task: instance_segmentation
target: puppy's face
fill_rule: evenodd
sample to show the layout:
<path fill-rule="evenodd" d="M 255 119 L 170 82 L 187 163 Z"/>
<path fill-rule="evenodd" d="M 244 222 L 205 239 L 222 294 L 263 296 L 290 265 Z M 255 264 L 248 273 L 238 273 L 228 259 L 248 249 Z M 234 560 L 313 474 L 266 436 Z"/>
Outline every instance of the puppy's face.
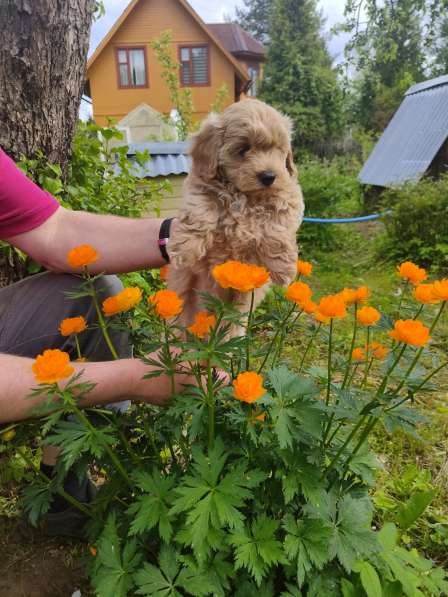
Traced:
<path fill-rule="evenodd" d="M 269 106 L 257 100 L 247 100 L 232 105 L 220 115 L 212 115 L 203 124 L 193 143 L 192 151 L 193 161 L 193 171 L 202 178 L 212 180 L 218 178 L 230 181 L 237 189 L 247 195 L 256 195 L 262 198 L 273 194 L 296 178 L 297 173 L 294 167 L 290 142 L 291 125 L 288 119 Z"/>

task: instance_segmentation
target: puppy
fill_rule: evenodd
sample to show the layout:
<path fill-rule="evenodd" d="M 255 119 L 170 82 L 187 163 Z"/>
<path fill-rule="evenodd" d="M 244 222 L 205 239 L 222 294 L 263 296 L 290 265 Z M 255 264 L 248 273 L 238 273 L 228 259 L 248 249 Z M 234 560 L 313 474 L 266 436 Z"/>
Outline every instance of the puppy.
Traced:
<path fill-rule="evenodd" d="M 303 217 L 304 205 L 291 150 L 291 124 L 289 119 L 261 101 L 249 99 L 233 104 L 221 114 L 212 114 L 203 123 L 198 133 L 194 136 L 191 149 L 192 169 L 184 185 L 182 205 L 178 216 L 180 223 L 170 242 L 171 263 L 167 285 L 184 299 L 183 324 L 188 325 L 193 322 L 196 312 L 201 309 L 197 291 L 213 293 L 226 300 L 233 300 L 242 312 L 249 311 L 250 293 L 245 294 L 220 288 L 211 275 L 213 267 L 228 260 L 236 260 L 263 266 L 269 270 L 273 283 L 286 286 L 295 278 L 297 256 L 296 233 Z M 267 290 L 265 286 L 255 292 L 255 305 L 260 303 Z"/>

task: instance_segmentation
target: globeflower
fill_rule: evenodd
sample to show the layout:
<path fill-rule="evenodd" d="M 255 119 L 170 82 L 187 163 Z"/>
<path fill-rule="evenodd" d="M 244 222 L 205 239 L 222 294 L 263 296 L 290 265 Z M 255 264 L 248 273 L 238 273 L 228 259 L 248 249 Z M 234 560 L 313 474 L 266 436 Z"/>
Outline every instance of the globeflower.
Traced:
<path fill-rule="evenodd" d="M 396 340 L 403 343 L 415 346 L 423 346 L 429 341 L 429 329 L 417 320 L 399 320 L 395 322 L 393 330 L 389 332 L 389 335 Z"/>
<path fill-rule="evenodd" d="M 383 345 L 377 342 L 372 342 L 369 346 L 369 350 L 372 353 L 373 357 L 379 360 L 383 360 L 387 355 L 389 351 L 389 349 Z"/>
<path fill-rule="evenodd" d="M 340 295 L 336 294 L 337 295 L 330 295 L 322 297 L 318 305 L 318 312 L 324 317 L 329 318 L 327 319 L 341 318 L 345 317 L 347 313 L 346 310 L 346 303 Z"/>
<path fill-rule="evenodd" d="M 313 266 L 310 262 L 298 260 L 297 263 L 297 273 L 306 277 L 310 276 L 312 272 Z"/>
<path fill-rule="evenodd" d="M 116 295 L 109 297 L 103 301 L 102 305 L 104 314 L 108 317 L 127 311 L 131 309 L 141 302 L 142 298 L 142 292 L 140 288 L 136 287 L 129 287 L 131 288 L 126 288 Z"/>
<path fill-rule="evenodd" d="M 67 318 L 61 321 L 59 328 L 59 330 L 62 336 L 69 336 L 75 334 L 81 333 L 83 331 L 87 328 L 87 323 L 84 317 L 80 316 L 79 317 Z"/>
<path fill-rule="evenodd" d="M 195 321 L 192 325 L 187 328 L 189 332 L 198 337 L 202 338 L 207 335 L 216 323 L 216 316 L 205 311 L 197 313 L 195 317 Z"/>
<path fill-rule="evenodd" d="M 69 354 L 58 349 L 49 349 L 44 351 L 44 354 L 38 355 L 32 366 L 33 373 L 40 384 L 51 384 L 56 383 L 72 375 L 75 370 L 70 364 L 70 359 Z"/>
<path fill-rule="evenodd" d="M 212 269 L 212 275 L 222 288 L 230 288 L 242 292 L 250 292 L 265 285 L 269 281 L 270 275 L 266 268 L 252 264 L 248 264 L 237 261 L 228 261 L 224 263 L 216 266 Z"/>
<path fill-rule="evenodd" d="M 300 306 L 303 311 L 308 314 L 312 314 L 316 312 L 317 310 L 317 304 L 310 299 L 300 302 Z"/>
<path fill-rule="evenodd" d="M 169 319 L 181 313 L 184 301 L 177 295 L 177 293 L 171 290 L 161 290 L 148 298 L 149 304 L 154 306 L 157 314 L 164 319 Z"/>
<path fill-rule="evenodd" d="M 411 261 L 407 261 L 398 266 L 398 272 L 400 277 L 410 282 L 415 285 L 419 284 L 421 282 L 427 278 L 427 274 L 425 269 L 419 267 Z"/>
<path fill-rule="evenodd" d="M 159 271 L 160 278 L 162 281 L 166 281 L 168 276 L 169 269 L 169 265 L 165 265 L 161 267 Z"/>
<path fill-rule="evenodd" d="M 434 296 L 434 284 L 418 284 L 414 289 L 413 294 L 415 299 L 419 302 L 423 304 L 437 304 L 441 300 Z"/>
<path fill-rule="evenodd" d="M 448 279 L 444 279 L 439 281 L 434 282 L 433 287 L 433 295 L 437 300 L 444 301 L 448 301 Z"/>
<path fill-rule="evenodd" d="M 369 289 L 365 286 L 356 289 L 344 288 L 339 294 L 347 305 L 364 303 L 367 299 L 370 293 Z"/>
<path fill-rule="evenodd" d="M 357 315 L 357 321 L 363 325 L 370 326 L 376 324 L 379 320 L 381 316 L 379 311 L 373 307 L 365 306 L 358 310 Z"/>
<path fill-rule="evenodd" d="M 354 348 L 352 352 L 352 360 L 355 361 L 364 361 L 366 357 L 366 355 L 363 349 L 361 348 Z"/>
<path fill-rule="evenodd" d="M 255 372 L 248 371 L 239 374 L 233 383 L 234 391 L 234 397 L 238 400 L 248 403 L 251 403 L 262 397 L 267 392 L 263 386 L 263 377 Z"/>
<path fill-rule="evenodd" d="M 330 322 L 330 318 L 324 315 L 318 311 L 317 310 L 314 314 L 314 317 L 316 321 L 323 324 L 327 324 Z"/>
<path fill-rule="evenodd" d="M 288 286 L 285 297 L 288 300 L 300 305 L 310 300 L 312 295 L 312 291 L 310 287 L 304 282 L 297 281 L 299 282 L 294 282 Z"/>
<path fill-rule="evenodd" d="M 71 267 L 76 268 L 85 267 L 97 261 L 99 257 L 96 251 L 92 246 L 88 245 L 82 245 L 72 249 L 68 254 L 67 259 L 68 263 Z"/>

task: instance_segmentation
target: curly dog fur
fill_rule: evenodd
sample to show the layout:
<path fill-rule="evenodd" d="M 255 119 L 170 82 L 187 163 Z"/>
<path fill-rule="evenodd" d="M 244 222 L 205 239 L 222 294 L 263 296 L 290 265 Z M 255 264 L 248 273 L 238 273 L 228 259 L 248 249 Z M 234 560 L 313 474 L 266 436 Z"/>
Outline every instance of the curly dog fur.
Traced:
<path fill-rule="evenodd" d="M 183 202 L 179 215 L 180 225 L 170 242 L 171 265 L 168 280 L 169 287 L 177 292 L 185 301 L 183 324 L 190 324 L 200 307 L 196 291 L 210 292 L 227 300 L 232 299 L 243 312 L 248 309 L 249 296 L 221 289 L 212 278 L 211 271 L 214 266 L 228 260 L 237 260 L 264 266 L 270 271 L 273 283 L 280 285 L 288 285 L 295 278 L 297 256 L 296 233 L 303 216 L 304 205 L 291 150 L 291 124 L 289 119 L 261 101 L 251 99 L 233 104 L 221 114 L 213 114 L 204 121 L 198 133 L 194 136 L 191 150 L 192 170 L 184 185 Z M 276 178 L 269 186 L 262 180 L 267 171 Z M 255 300 L 258 305 L 266 292 L 265 288 L 257 290 Z M 199 287 L 198 280 L 206 280 L 205 284 Z"/>

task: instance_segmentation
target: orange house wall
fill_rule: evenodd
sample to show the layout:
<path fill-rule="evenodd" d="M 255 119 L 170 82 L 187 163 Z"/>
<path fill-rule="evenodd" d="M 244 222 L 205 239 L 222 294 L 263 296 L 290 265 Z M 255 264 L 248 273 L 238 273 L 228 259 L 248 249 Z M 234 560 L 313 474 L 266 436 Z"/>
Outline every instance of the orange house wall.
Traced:
<path fill-rule="evenodd" d="M 161 113 L 168 113 L 172 107 L 166 85 L 161 76 L 161 70 L 154 51 L 149 47 L 149 42 L 160 35 L 163 30 L 171 29 L 173 37 L 173 52 L 177 59 L 178 45 L 196 43 L 209 45 L 210 75 L 210 86 L 191 87 L 195 109 L 195 118 L 199 120 L 206 117 L 221 85 L 225 83 L 229 90 L 227 105 L 233 103 L 235 96 L 235 69 L 227 58 L 176 0 L 141 0 L 134 9 L 89 70 L 88 75 L 92 97 L 94 117 L 95 122 L 100 125 L 106 125 L 108 117 L 118 122 L 143 101 Z M 141 45 L 146 47 L 149 88 L 133 89 L 122 89 L 118 88 L 115 48 L 128 45 Z"/>

